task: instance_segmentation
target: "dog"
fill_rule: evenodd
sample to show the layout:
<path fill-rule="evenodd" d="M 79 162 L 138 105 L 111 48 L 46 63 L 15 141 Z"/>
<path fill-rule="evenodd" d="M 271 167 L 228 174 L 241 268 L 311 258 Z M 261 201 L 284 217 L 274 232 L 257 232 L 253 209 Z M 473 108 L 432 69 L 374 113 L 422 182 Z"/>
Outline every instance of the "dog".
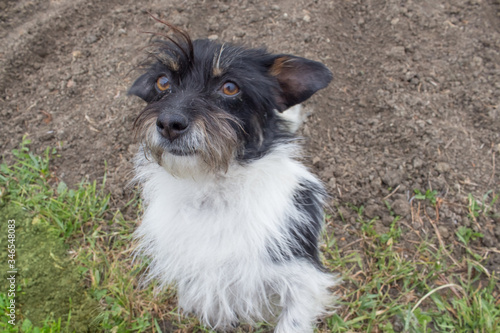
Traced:
<path fill-rule="evenodd" d="M 162 287 L 174 285 L 177 289 L 179 307 L 185 312 L 196 315 L 204 325 L 222 332 L 231 331 L 241 322 L 253 325 L 261 321 L 273 323 L 277 333 L 313 333 L 317 318 L 331 310 L 334 299 L 331 288 L 338 283 L 337 277 L 324 269 L 319 256 L 318 242 L 323 224 L 323 204 L 326 193 L 320 181 L 300 162 L 300 145 L 295 132 L 300 121 L 300 104 L 332 81 L 332 72 L 321 63 L 292 55 L 270 53 L 264 49 L 257 49 L 203 39 L 192 40 L 186 32 L 164 22 L 170 29 L 170 34 L 153 43 L 150 61 L 128 91 L 148 103 L 136 118 L 135 127 L 141 143 L 135 161 L 136 180 L 141 187 L 145 209 L 142 222 L 136 231 L 138 250 L 151 260 L 146 280 L 157 279 Z"/>

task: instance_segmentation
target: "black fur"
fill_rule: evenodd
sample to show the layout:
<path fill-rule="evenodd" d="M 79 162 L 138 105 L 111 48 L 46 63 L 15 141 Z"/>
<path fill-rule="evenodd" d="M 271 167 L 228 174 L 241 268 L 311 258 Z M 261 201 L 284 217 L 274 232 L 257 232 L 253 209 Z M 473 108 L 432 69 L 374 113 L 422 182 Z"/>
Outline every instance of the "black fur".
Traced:
<path fill-rule="evenodd" d="M 262 49 L 250 49 L 229 44 L 221 44 L 205 39 L 191 41 L 186 34 L 176 29 L 176 34 L 165 41 L 157 41 L 151 54 L 152 60 L 144 73 L 133 84 L 128 92 L 145 100 L 149 104 L 136 119 L 135 126 L 140 132 L 163 113 L 181 113 L 192 122 L 202 119 L 207 129 L 220 130 L 212 123 L 224 118 L 233 129 L 227 136 L 235 135 L 232 141 L 238 141 L 236 159 L 242 162 L 262 157 L 274 146 L 293 137 L 274 110 L 282 111 L 309 98 L 314 92 L 327 86 L 332 77 L 331 72 L 321 63 L 289 55 L 273 55 Z M 228 81 L 236 83 L 240 89 L 240 93 L 235 96 L 225 96 L 219 92 L 223 84 Z M 171 88 L 164 93 L 155 88 L 156 79 L 165 74 L 171 82 Z M 171 147 L 171 151 L 180 151 L 180 146 L 168 141 L 164 147 Z M 227 115 L 223 117 L 208 117 L 208 113 Z M 214 73 L 214 66 L 219 63 L 220 73 Z"/>
<path fill-rule="evenodd" d="M 274 245 L 268 249 L 273 261 L 278 262 L 282 260 L 286 261 L 291 259 L 290 255 L 296 258 L 302 258 L 310 261 L 315 264 L 318 268 L 323 269 L 319 256 L 318 244 L 323 222 L 323 205 L 322 198 L 326 196 L 324 189 L 316 184 L 303 180 L 295 191 L 293 203 L 297 210 L 303 213 L 306 218 L 298 221 L 290 218 L 287 224 L 288 228 L 287 233 L 289 249 L 271 249 L 280 242 L 270 241 Z"/>

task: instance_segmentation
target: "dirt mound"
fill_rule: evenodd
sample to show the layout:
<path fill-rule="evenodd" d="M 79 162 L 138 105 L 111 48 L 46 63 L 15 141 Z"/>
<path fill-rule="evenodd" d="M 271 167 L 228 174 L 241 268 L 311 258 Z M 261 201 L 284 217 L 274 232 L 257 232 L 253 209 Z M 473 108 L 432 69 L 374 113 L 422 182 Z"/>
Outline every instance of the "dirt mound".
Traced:
<path fill-rule="evenodd" d="M 271 51 L 294 54 L 324 62 L 335 74 L 334 82 L 305 105 L 312 112 L 301 133 L 307 138 L 306 159 L 329 187 L 338 234 L 349 242 L 349 228 L 356 228 L 354 213 L 344 208 L 347 203 L 365 207 L 364 214 L 370 218 L 378 216 L 377 228 L 387 228 L 393 219 L 386 207 L 402 217 L 401 224 L 432 235 L 437 230 L 446 241 L 463 224 L 485 234 L 481 241 L 485 247 L 498 248 L 500 233 L 499 201 L 489 206 L 500 191 L 500 176 L 498 170 L 500 150 L 500 5 L 498 1 L 475 0 L 442 2 L 428 1 L 339 1 L 329 2 L 284 0 L 272 5 L 265 1 L 241 1 L 237 2 L 197 1 L 172 4 L 161 1 L 113 1 L 23 0 L 0 2 L 0 144 L 6 159 L 26 133 L 33 141 L 32 149 L 40 152 L 47 146 L 56 146 L 62 156 L 54 161 L 58 177 L 68 184 L 76 184 L 83 177 L 101 180 L 106 168 L 108 185 L 117 207 L 129 198 L 132 190 L 124 187 L 130 178 L 131 158 L 136 149 L 131 131 L 134 118 L 143 104 L 137 99 L 125 95 L 135 75 L 133 71 L 150 36 L 140 31 L 161 31 L 165 28 L 148 17 L 148 11 L 189 31 L 193 37 L 208 37 L 255 46 L 267 45 Z M 440 225 L 437 229 L 413 211 L 410 202 L 416 190 L 431 193 L 440 200 L 440 215 L 431 207 L 423 212 Z M 489 214 L 471 214 L 471 197 L 480 207 L 489 207 Z M 498 251 L 490 257 L 490 269 L 500 271 Z M 335 207 L 339 208 L 347 225 L 341 223 Z"/>

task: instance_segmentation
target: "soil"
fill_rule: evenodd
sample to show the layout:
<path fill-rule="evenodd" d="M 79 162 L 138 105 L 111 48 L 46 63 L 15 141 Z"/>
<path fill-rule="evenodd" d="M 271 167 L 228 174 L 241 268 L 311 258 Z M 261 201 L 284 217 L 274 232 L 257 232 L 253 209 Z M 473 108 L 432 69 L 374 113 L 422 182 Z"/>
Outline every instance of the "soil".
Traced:
<path fill-rule="evenodd" d="M 491 250 L 485 266 L 488 270 L 500 272 L 500 234 L 499 201 L 488 207 L 500 190 L 500 0 L 431 0 L 271 1 L 255 0 L 223 1 L 135 1 L 3 0 L 0 4 L 0 150 L 6 160 L 25 134 L 32 140 L 31 149 L 40 153 L 48 146 L 57 147 L 60 155 L 52 164 L 58 178 L 69 184 L 76 184 L 83 178 L 100 181 L 107 172 L 106 188 L 112 193 L 113 206 L 119 208 L 133 196 L 134 189 L 126 186 L 131 177 L 131 159 L 137 148 L 132 132 L 134 118 L 144 105 L 138 98 L 127 96 L 127 90 L 137 75 L 135 71 L 150 37 L 145 31 L 163 32 L 165 27 L 151 19 L 150 13 L 189 31 L 193 38 L 210 38 L 258 47 L 267 46 L 270 51 L 294 54 L 323 62 L 333 71 L 334 79 L 330 86 L 304 104 L 311 114 L 300 132 L 305 138 L 305 160 L 327 185 L 332 198 L 330 228 L 334 229 L 341 247 L 354 241 L 357 214 L 346 205 L 363 206 L 365 218 L 377 217 L 376 228 L 386 231 L 397 214 L 409 240 L 420 232 L 432 237 L 437 232 L 444 242 L 452 241 L 459 226 L 467 226 L 485 235 L 474 244 Z M 439 213 L 429 204 L 416 211 L 414 190 L 437 190 Z M 477 217 L 470 216 L 469 193 L 478 201 L 482 210 Z"/>

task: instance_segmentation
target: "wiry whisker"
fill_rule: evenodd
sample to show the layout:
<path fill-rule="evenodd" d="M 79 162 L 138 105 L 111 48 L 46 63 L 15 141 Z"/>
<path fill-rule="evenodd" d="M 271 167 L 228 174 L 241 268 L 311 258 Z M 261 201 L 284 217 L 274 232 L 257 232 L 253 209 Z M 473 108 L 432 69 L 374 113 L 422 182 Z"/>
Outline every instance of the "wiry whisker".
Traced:
<path fill-rule="evenodd" d="M 172 37 L 168 35 L 163 35 L 158 35 L 168 40 L 178 47 L 178 48 L 189 61 L 191 64 L 194 60 L 194 50 L 192 41 L 188 33 L 181 29 L 151 14 L 149 15 L 156 21 L 166 26 L 174 33 Z M 187 51 L 185 47 L 182 46 L 187 46 Z"/>
<path fill-rule="evenodd" d="M 220 67 L 220 62 L 223 50 L 224 50 L 225 44 L 225 43 L 221 45 L 221 46 L 217 56 L 214 55 L 213 62 L 213 72 L 214 76 L 219 76 L 222 74 L 222 70 Z"/>
<path fill-rule="evenodd" d="M 221 56 L 225 46 L 225 42 L 224 44 L 221 45 L 223 46 L 221 46 L 219 54 L 217 59 L 216 68 L 220 68 L 220 62 Z"/>
<path fill-rule="evenodd" d="M 159 112 L 156 108 L 150 107 L 146 107 L 136 118 L 133 125 L 135 139 L 137 139 L 139 135 L 140 135 L 145 132 L 145 129 L 150 126 L 150 122 L 155 122 L 157 117 L 158 117 Z"/>
<path fill-rule="evenodd" d="M 204 115 L 200 129 L 204 137 L 205 148 L 201 153 L 203 159 L 212 169 L 227 170 L 232 159 L 238 147 L 239 143 L 237 132 L 232 124 L 238 124 L 240 127 L 239 121 L 234 117 L 224 112 L 211 112 Z"/>

